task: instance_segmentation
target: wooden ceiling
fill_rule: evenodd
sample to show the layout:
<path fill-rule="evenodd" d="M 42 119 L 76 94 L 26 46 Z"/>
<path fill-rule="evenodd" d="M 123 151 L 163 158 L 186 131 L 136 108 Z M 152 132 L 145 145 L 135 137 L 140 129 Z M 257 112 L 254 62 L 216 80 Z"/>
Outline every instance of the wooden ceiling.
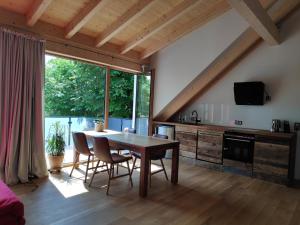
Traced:
<path fill-rule="evenodd" d="M 227 0 L 0 0 L 0 8 L 24 16 L 27 25 L 32 31 L 40 23 L 56 27 L 64 32 L 63 37 L 67 41 L 79 40 L 80 34 L 88 43 L 89 47 L 93 47 L 99 49 L 112 50 L 114 57 L 126 58 L 136 62 L 140 62 L 176 40 L 222 14 L 231 8 Z M 265 7 L 272 0 L 260 0 Z"/>

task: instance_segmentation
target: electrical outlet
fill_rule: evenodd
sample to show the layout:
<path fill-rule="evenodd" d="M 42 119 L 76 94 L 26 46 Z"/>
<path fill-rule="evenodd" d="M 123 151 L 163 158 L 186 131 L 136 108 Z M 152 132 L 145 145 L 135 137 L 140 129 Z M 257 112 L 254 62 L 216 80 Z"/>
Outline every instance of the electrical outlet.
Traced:
<path fill-rule="evenodd" d="M 241 126 L 243 123 L 243 121 L 239 120 L 235 120 L 234 124 L 235 122 L 235 125 L 237 125 Z"/>

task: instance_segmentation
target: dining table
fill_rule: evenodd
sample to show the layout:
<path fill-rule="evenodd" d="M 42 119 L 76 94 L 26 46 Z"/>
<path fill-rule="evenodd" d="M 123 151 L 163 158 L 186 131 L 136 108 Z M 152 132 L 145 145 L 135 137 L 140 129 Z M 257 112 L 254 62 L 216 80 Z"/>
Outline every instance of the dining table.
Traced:
<path fill-rule="evenodd" d="M 109 130 L 104 130 L 103 132 L 91 131 L 83 131 L 89 140 L 95 137 L 103 136 L 107 138 L 111 149 L 124 149 L 140 153 L 141 155 L 140 175 L 139 186 L 139 196 L 146 197 L 148 192 L 148 180 L 150 165 L 150 157 L 151 153 L 163 151 L 168 150 L 172 150 L 172 156 L 171 179 L 171 183 L 175 185 L 178 183 L 179 159 L 179 141 L 159 138 L 150 136 L 146 136 L 124 132 L 120 132 Z"/>

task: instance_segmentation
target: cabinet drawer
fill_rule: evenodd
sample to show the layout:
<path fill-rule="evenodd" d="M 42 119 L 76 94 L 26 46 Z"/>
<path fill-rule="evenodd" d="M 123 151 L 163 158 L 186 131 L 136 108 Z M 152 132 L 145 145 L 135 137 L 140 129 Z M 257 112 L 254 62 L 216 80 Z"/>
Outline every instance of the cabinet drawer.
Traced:
<path fill-rule="evenodd" d="M 197 131 L 197 128 L 193 127 L 183 126 L 176 125 L 175 129 L 177 133 L 178 132 L 191 133 L 195 133 L 196 135 Z"/>
<path fill-rule="evenodd" d="M 222 145 L 223 139 L 223 135 L 219 133 L 205 132 L 200 132 L 199 130 L 198 135 L 198 145 L 203 142 L 210 143 L 214 145 Z"/>
<path fill-rule="evenodd" d="M 255 144 L 254 155 L 254 161 L 258 162 L 262 162 L 275 166 L 288 166 L 289 162 L 289 146 L 287 145 L 275 144 L 271 143 L 257 142 L 256 140 Z"/>
<path fill-rule="evenodd" d="M 195 133 L 190 132 L 186 132 L 176 131 L 176 141 L 177 139 L 180 143 L 180 150 L 182 151 L 186 151 L 195 153 L 196 151 L 197 138 L 197 134 Z"/>

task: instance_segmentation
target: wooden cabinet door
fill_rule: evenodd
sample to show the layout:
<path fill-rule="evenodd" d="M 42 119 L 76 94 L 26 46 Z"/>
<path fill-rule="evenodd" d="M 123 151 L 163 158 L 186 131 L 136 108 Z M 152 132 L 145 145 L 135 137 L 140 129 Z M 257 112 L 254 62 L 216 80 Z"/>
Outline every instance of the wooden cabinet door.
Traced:
<path fill-rule="evenodd" d="M 208 132 L 198 131 L 198 136 L 197 155 L 197 159 L 199 159 L 215 163 L 222 163 L 222 151 L 223 135 L 222 133 L 214 132 Z"/>
<path fill-rule="evenodd" d="M 189 157 L 195 158 L 196 154 L 197 135 L 197 133 L 191 132 L 176 131 L 175 136 L 176 134 L 176 141 L 177 139 L 180 143 L 180 149 L 181 155 Z"/>
<path fill-rule="evenodd" d="M 287 145 L 271 143 L 256 141 L 255 143 L 254 154 L 253 171 L 255 176 L 268 180 L 281 183 L 285 183 L 288 178 L 289 154 L 290 147 Z"/>

